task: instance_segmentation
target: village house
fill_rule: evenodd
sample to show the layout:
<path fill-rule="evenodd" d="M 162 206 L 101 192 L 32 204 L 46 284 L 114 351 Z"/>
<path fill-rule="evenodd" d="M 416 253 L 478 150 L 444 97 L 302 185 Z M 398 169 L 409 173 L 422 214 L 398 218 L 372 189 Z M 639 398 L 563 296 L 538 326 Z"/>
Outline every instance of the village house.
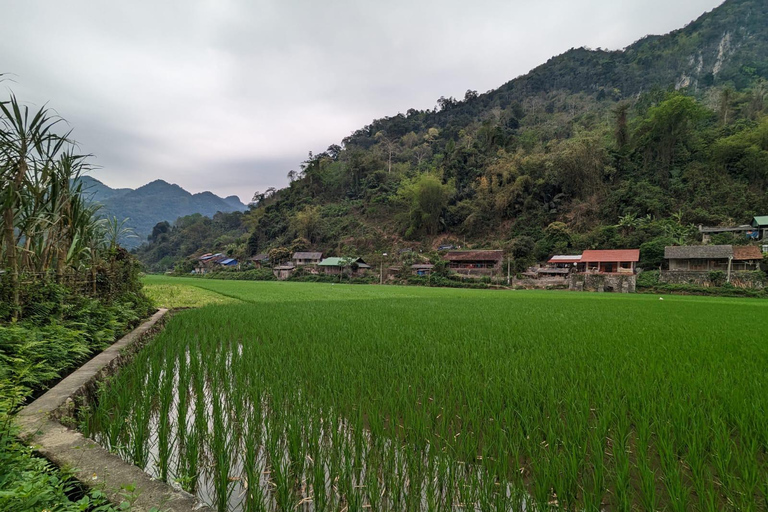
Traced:
<path fill-rule="evenodd" d="M 213 270 L 223 261 L 230 259 L 225 255 L 221 253 L 211 254 L 210 252 L 199 256 L 193 272 L 199 274 L 204 274 Z"/>
<path fill-rule="evenodd" d="M 263 268 L 267 266 L 269 262 L 269 258 L 268 254 L 264 253 L 260 253 L 250 258 L 250 260 L 254 266 L 254 267 L 259 268 Z"/>
<path fill-rule="evenodd" d="M 228 258 L 218 262 L 219 265 L 227 267 L 235 267 L 239 265 L 238 260 L 237 260 L 233 258 Z"/>
<path fill-rule="evenodd" d="M 318 265 L 326 275 L 338 275 L 342 273 L 345 268 L 349 267 L 352 275 L 358 276 L 366 273 L 371 267 L 360 258 L 353 258 L 331 257 L 322 260 Z"/>
<path fill-rule="evenodd" d="M 698 272 L 721 271 L 725 272 L 738 271 L 748 271 L 759 270 L 762 259 L 762 253 L 759 247 L 751 246 L 716 245 L 712 246 L 704 245 L 700 246 L 670 246 L 665 248 L 665 258 L 668 262 L 669 272 Z"/>
<path fill-rule="evenodd" d="M 531 271 L 532 277 L 539 277 L 543 276 L 550 277 L 567 277 L 571 272 L 576 269 L 577 264 L 581 261 L 581 255 L 555 255 L 549 259 L 546 266 L 537 268 L 535 270 Z"/>
<path fill-rule="evenodd" d="M 297 268 L 291 263 L 284 264 L 273 267 L 273 274 L 277 279 L 282 280 L 289 278 L 295 270 Z"/>
<path fill-rule="evenodd" d="M 587 250 L 583 252 L 580 259 L 577 263 L 577 272 L 584 273 L 609 274 L 621 274 L 634 275 L 636 270 L 636 266 L 640 258 L 640 253 L 639 249 L 624 249 L 622 250 Z"/>
<path fill-rule="evenodd" d="M 702 241 L 705 245 L 711 243 L 711 236 L 719 234 L 730 233 L 739 234 L 751 240 L 768 240 L 768 216 L 757 216 L 753 218 L 751 223 L 737 226 L 703 227 L 701 224 L 698 229 L 702 236 Z"/>
<path fill-rule="evenodd" d="M 434 267 L 434 264 L 428 264 L 420 263 L 411 265 L 411 269 L 413 274 L 417 276 L 426 277 L 430 276 Z"/>
<path fill-rule="evenodd" d="M 320 263 L 322 259 L 322 252 L 297 252 L 293 254 L 292 261 L 295 266 L 310 265 L 315 265 Z"/>
<path fill-rule="evenodd" d="M 463 250 L 461 251 L 450 251 L 443 257 L 447 261 L 450 269 L 460 274 L 467 275 L 490 275 L 502 272 L 502 265 L 504 257 L 503 251 L 499 250 Z"/>

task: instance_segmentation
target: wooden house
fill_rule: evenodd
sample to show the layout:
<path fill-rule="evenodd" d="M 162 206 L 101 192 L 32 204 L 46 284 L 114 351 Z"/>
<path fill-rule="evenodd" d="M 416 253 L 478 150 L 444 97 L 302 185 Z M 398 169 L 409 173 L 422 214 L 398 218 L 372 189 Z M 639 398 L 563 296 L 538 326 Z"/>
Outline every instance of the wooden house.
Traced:
<path fill-rule="evenodd" d="M 623 249 L 621 250 L 587 250 L 583 252 L 580 259 L 577 264 L 577 272 L 583 273 L 604 274 L 621 274 L 634 275 L 640 257 L 640 253 L 639 249 Z"/>
<path fill-rule="evenodd" d="M 292 261 L 295 266 L 310 265 L 316 265 L 320 263 L 322 259 L 322 252 L 297 252 L 293 254 Z"/>
<path fill-rule="evenodd" d="M 360 258 L 353 258 L 331 257 L 322 260 L 318 265 L 326 275 L 338 275 L 343 273 L 344 269 L 349 268 L 352 275 L 361 275 L 366 273 L 371 267 Z"/>
<path fill-rule="evenodd" d="M 269 255 L 265 253 L 260 253 L 250 258 L 250 260 L 254 266 L 254 267 L 259 268 L 263 268 L 269 265 Z"/>
<path fill-rule="evenodd" d="M 754 231 L 748 233 L 748 237 L 757 240 L 768 240 L 768 216 L 757 216 L 753 218 L 751 225 Z"/>
<path fill-rule="evenodd" d="M 768 240 L 768 216 L 754 216 L 750 224 L 746 224 L 737 226 L 729 226 L 709 227 L 699 226 L 699 231 L 702 236 L 702 243 L 709 244 L 713 235 L 730 233 L 745 237 L 750 240 Z"/>
<path fill-rule="evenodd" d="M 668 262 L 669 272 L 747 271 L 758 270 L 762 259 L 762 251 L 756 246 L 706 245 L 700 246 L 669 246 L 665 248 L 665 258 Z"/>
<path fill-rule="evenodd" d="M 499 250 L 463 250 L 459 251 L 450 251 L 443 257 L 447 261 L 450 269 L 458 273 L 468 275 L 489 275 L 501 272 L 504 256 L 503 251 Z"/>
<path fill-rule="evenodd" d="M 434 264 L 428 264 L 420 263 L 411 265 L 411 268 L 413 275 L 424 277 L 430 276 L 434 267 Z"/>

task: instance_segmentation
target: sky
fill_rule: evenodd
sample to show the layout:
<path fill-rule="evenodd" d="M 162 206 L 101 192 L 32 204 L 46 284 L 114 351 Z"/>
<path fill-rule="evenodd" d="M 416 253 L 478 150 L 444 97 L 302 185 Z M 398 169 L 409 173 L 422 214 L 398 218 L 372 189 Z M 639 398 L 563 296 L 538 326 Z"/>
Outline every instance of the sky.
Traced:
<path fill-rule="evenodd" d="M 86 0 L 0 0 L 0 71 L 11 79 L 0 84 L 0 96 L 12 90 L 20 100 L 34 108 L 46 104 L 67 121 L 82 151 L 94 155 L 91 162 L 99 168 L 90 174 L 111 187 L 136 187 L 160 178 L 195 193 L 209 189 L 220 196 L 237 195 L 246 203 L 255 191 L 288 185 L 287 171 L 297 170 L 309 151 L 320 152 L 375 119 L 414 109 L 433 108 L 439 96 L 463 98 L 468 89 L 486 93 L 573 47 L 621 49 L 647 34 L 663 34 L 683 26 L 720 4 L 723 0 L 409 0 L 180 0 L 113 2 Z"/>

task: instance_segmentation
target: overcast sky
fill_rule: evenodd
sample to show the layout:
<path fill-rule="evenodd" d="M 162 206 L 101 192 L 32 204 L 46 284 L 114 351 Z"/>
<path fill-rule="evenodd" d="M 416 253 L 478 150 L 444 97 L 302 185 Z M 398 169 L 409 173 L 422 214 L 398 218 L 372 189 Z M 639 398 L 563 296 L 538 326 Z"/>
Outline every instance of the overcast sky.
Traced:
<path fill-rule="evenodd" d="M 205 190 L 249 200 L 255 190 L 285 186 L 287 171 L 298 168 L 308 151 L 319 152 L 375 119 L 411 109 L 433 108 L 441 95 L 462 98 L 467 88 L 485 93 L 572 47 L 621 49 L 644 35 L 665 33 L 679 28 L 720 4 L 723 0 L 391 0 L 137 0 L 118 2 L 83 0 L 0 0 L 0 73 L 10 73 L 14 82 L 0 85 L 11 89 L 24 101 L 36 107 L 46 102 L 70 123 L 83 151 L 96 155 L 92 163 L 102 167 L 92 175 L 112 187 L 135 187 L 160 178 L 196 193 Z"/>

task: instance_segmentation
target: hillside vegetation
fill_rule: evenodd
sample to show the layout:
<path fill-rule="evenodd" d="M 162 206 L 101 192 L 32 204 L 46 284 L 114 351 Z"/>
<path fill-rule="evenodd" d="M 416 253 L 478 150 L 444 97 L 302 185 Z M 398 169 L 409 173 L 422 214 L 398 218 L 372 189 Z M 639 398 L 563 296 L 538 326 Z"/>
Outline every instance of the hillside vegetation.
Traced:
<path fill-rule="evenodd" d="M 328 255 L 369 255 L 406 247 L 428 251 L 442 244 L 508 249 L 520 268 L 555 252 L 575 252 L 587 248 L 643 247 L 643 266 L 658 266 L 664 244 L 695 242 L 697 224 L 743 223 L 768 210 L 765 187 L 768 176 L 768 121 L 766 115 L 768 64 L 768 4 L 753 0 L 731 0 L 682 29 L 664 36 L 649 36 L 621 51 L 574 49 L 485 95 L 468 90 L 463 99 L 440 98 L 435 109 L 415 110 L 374 121 L 320 154 L 310 154 L 299 170 L 290 172 L 288 188 L 256 193 L 250 211 L 240 214 L 180 219 L 173 225 L 156 226 L 149 244 L 139 249 L 138 255 L 151 269 L 164 269 L 200 250 L 221 250 L 239 258 L 276 248 L 322 250 Z"/>

